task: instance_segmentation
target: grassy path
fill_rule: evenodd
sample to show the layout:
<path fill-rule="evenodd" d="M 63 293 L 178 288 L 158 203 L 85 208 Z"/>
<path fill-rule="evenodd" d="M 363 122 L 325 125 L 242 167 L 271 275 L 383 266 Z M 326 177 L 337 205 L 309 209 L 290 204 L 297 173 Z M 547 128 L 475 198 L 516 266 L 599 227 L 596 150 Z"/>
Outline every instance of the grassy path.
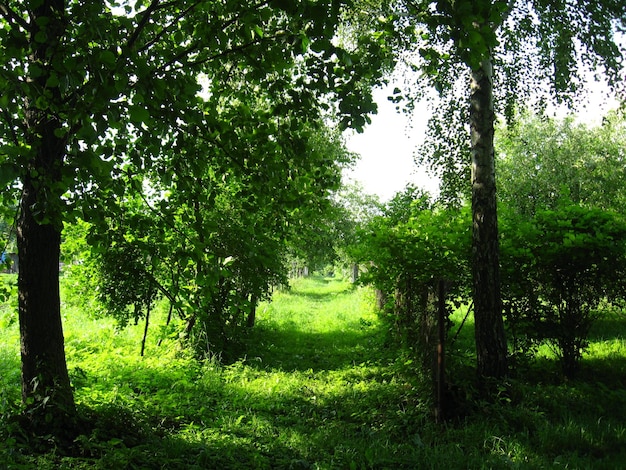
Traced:
<path fill-rule="evenodd" d="M 175 335 L 157 348 L 154 330 L 145 357 L 138 356 L 142 325 L 117 332 L 111 319 L 94 319 L 70 308 L 65 315 L 66 353 L 79 409 L 95 424 L 77 440 L 74 454 L 66 455 L 53 448 L 38 454 L 36 441 L 17 432 L 6 433 L 13 426 L 8 418 L 19 402 L 19 359 L 17 323 L 8 309 L 0 312 L 0 469 L 360 469 L 623 468 L 626 461 L 626 412 L 624 328 L 619 316 L 598 324 L 588 370 L 593 379 L 565 383 L 552 379 L 548 372 L 559 368 L 545 363 L 537 382 L 512 381 L 505 393 L 491 403 L 471 398 L 472 382 L 455 376 L 459 389 L 469 397 L 466 418 L 440 426 L 433 424 L 414 372 L 405 366 L 400 352 L 386 345 L 384 331 L 374 311 L 370 292 L 340 280 L 314 277 L 295 281 L 292 290 L 275 292 L 272 302 L 260 305 L 257 324 L 247 339 L 247 356 L 228 366 L 214 361 L 197 361 L 179 346 Z"/>
<path fill-rule="evenodd" d="M 275 293 L 272 303 L 261 305 L 258 323 L 249 345 L 249 356 L 243 363 L 227 368 L 226 373 L 242 386 L 234 402 L 249 412 L 239 417 L 248 437 L 253 435 L 257 445 L 269 436 L 273 450 L 266 461 L 269 468 L 415 468 L 414 443 L 407 434 L 417 410 L 409 403 L 412 387 L 397 379 L 394 358 L 384 352 L 384 336 L 372 307 L 373 303 L 368 291 L 354 288 L 347 282 L 335 279 L 309 278 L 294 281 L 291 291 Z"/>
<path fill-rule="evenodd" d="M 114 333 L 112 321 L 90 319 L 81 314 L 67 315 L 65 327 L 68 362 L 78 404 L 96 419 L 95 428 L 80 438 L 79 449 L 85 456 L 28 455 L 29 443 L 9 443 L 23 452 L 0 447 L 0 468 L 24 465 L 39 468 L 160 468 L 271 469 L 416 468 L 414 424 L 420 413 L 413 388 L 397 376 L 393 354 L 384 347 L 384 338 L 372 306 L 369 290 L 356 288 L 343 280 L 315 278 L 297 280 L 290 291 L 276 292 L 272 302 L 259 306 L 257 324 L 247 341 L 248 356 L 226 367 L 213 361 L 199 362 L 185 354 L 173 340 L 157 349 L 153 340 L 145 358 L 136 355 L 142 325 Z M 14 383 L 2 383 L 9 391 L 9 401 L 19 401 L 19 362 L 16 354 L 9 365 Z M 15 341 L 15 332 L 6 336 Z"/>
<path fill-rule="evenodd" d="M 259 342 L 251 344 L 251 354 L 257 351 L 258 357 L 265 361 L 267 366 L 273 369 L 298 370 L 340 370 L 379 356 L 378 348 L 381 338 L 377 319 L 371 307 L 372 303 L 366 291 L 355 289 L 347 282 L 335 279 L 309 278 L 294 281 L 291 291 L 274 293 L 273 302 L 261 305 L 255 338 Z"/>

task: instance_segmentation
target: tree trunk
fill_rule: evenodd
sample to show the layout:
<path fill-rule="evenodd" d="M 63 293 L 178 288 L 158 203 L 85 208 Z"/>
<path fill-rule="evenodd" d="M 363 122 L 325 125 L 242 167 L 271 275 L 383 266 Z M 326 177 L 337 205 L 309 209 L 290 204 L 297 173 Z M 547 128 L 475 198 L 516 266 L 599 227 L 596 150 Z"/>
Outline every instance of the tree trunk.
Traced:
<path fill-rule="evenodd" d="M 472 207 L 473 227 L 472 248 L 473 294 L 475 318 L 475 335 L 477 354 L 477 369 L 480 377 L 504 377 L 507 373 L 507 351 L 502 314 L 499 271 L 499 251 L 495 175 L 494 124 L 492 68 L 491 59 L 485 59 L 480 68 L 472 72 L 471 86 L 470 110 L 472 174 Z"/>
<path fill-rule="evenodd" d="M 75 408 L 65 359 L 64 340 L 61 318 L 59 285 L 60 231 L 53 224 L 40 224 L 35 220 L 31 209 L 38 200 L 38 195 L 31 180 L 25 181 L 21 203 L 21 212 L 18 222 L 17 238 L 20 268 L 18 278 L 19 302 L 19 317 L 21 341 L 22 378 L 22 398 L 30 410 L 36 410 L 46 414 L 51 413 L 56 419 L 60 419 L 61 415 L 74 415 Z"/>
<path fill-rule="evenodd" d="M 351 281 L 352 283 L 356 283 L 358 281 L 359 275 L 359 266 L 357 263 L 353 263 L 352 265 L 351 272 Z"/>
<path fill-rule="evenodd" d="M 387 297 L 385 293 L 381 290 L 376 288 L 375 292 L 376 298 L 376 306 L 377 310 L 381 311 L 384 309 L 386 302 Z"/>
<path fill-rule="evenodd" d="M 441 279 L 438 282 L 438 291 L 437 328 L 438 332 L 436 372 L 435 376 L 436 388 L 436 402 L 435 419 L 437 423 L 442 423 L 445 415 L 448 410 L 448 405 L 446 401 L 446 396 L 445 355 L 446 325 L 448 318 L 446 307 L 446 292 L 445 281 Z"/>
<path fill-rule="evenodd" d="M 76 411 L 66 363 L 60 304 L 59 281 L 59 267 L 62 219 L 60 193 L 61 169 L 66 149 L 65 139 L 61 137 L 61 124 L 50 108 L 43 108 L 34 98 L 25 102 L 26 141 L 31 147 L 22 181 L 23 187 L 17 224 L 17 239 L 19 263 L 18 285 L 22 372 L 22 396 L 32 423 L 36 426 L 48 422 L 46 433 L 55 430 L 67 431 L 66 427 L 72 422 Z M 33 41 L 32 62 L 37 62 L 44 72 L 31 80 L 37 89 L 44 89 L 52 69 L 50 61 L 63 33 L 64 23 L 64 7 L 62 1 L 45 1 L 32 11 L 31 18 L 34 30 L 31 35 L 35 38 L 39 25 L 45 25 L 48 41 L 43 44 Z M 49 94 L 51 103 L 63 102 L 57 87 Z M 39 17 L 47 20 L 39 22 Z"/>
<path fill-rule="evenodd" d="M 253 328 L 255 324 L 256 319 L 256 315 L 257 299 L 255 295 L 251 295 L 250 298 L 250 302 L 251 304 L 249 313 L 248 311 L 247 322 L 247 327 L 249 328 Z"/>

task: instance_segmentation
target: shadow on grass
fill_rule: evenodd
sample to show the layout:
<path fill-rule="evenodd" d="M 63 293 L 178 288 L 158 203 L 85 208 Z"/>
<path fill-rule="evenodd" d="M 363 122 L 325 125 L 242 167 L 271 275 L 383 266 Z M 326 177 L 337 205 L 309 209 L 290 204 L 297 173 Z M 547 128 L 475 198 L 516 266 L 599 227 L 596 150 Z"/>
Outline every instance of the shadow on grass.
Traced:
<path fill-rule="evenodd" d="M 593 358 L 585 357 L 582 362 L 580 371 L 577 377 L 577 380 L 586 382 L 590 384 L 595 384 L 612 389 L 626 390 L 626 357 L 616 356 L 615 357 Z"/>
<path fill-rule="evenodd" d="M 369 360 L 381 359 L 384 355 L 384 329 L 379 326 L 372 326 L 365 323 L 348 325 L 345 329 L 326 332 L 322 333 L 301 331 L 297 327 L 289 328 L 283 326 L 279 328 L 269 324 L 256 327 L 247 344 L 247 357 L 256 359 L 247 362 L 254 367 L 270 370 L 303 371 L 335 370 L 362 363 Z"/>
<path fill-rule="evenodd" d="M 626 392 L 621 390 L 608 393 L 604 385 L 585 382 L 536 386 L 517 383 L 518 396 L 512 396 L 513 403 L 496 403 L 465 420 L 462 426 L 450 426 L 445 433 L 429 430 L 427 413 L 404 383 L 389 383 L 378 377 L 362 388 L 364 382 L 345 383 L 342 387 L 325 390 L 311 382 L 283 385 L 272 391 L 253 385 L 255 379 L 263 375 L 262 371 L 250 372 L 247 365 L 240 364 L 221 379 L 212 378 L 213 372 L 205 371 L 189 381 L 188 388 L 180 388 L 167 371 L 120 369 L 112 374 L 141 383 L 143 375 L 159 387 L 136 389 L 128 399 L 129 410 L 119 409 L 115 416 L 146 420 L 138 427 L 151 430 L 140 442 L 132 441 L 119 443 L 115 434 L 102 435 L 96 440 L 106 447 L 99 462 L 105 466 L 152 468 L 157 462 L 175 468 L 208 465 L 212 468 L 313 468 L 317 464 L 322 468 L 420 468 L 435 468 L 427 462 L 448 463 L 453 468 L 465 468 L 461 464 L 488 462 L 488 468 L 505 468 L 506 447 L 537 460 L 539 466 L 560 459 L 563 463 L 572 462 L 573 468 L 586 468 L 590 462 L 611 464 L 619 461 L 626 438 Z M 137 425 L 112 424 L 106 428 L 137 429 Z"/>
<path fill-rule="evenodd" d="M 622 339 L 626 338 L 626 315 L 614 315 L 601 316 L 595 321 L 591 329 L 589 336 L 589 341 L 598 341 L 614 339 Z"/>
<path fill-rule="evenodd" d="M 406 462 L 415 462 L 415 446 L 403 443 L 407 429 L 414 427 L 420 412 L 403 383 L 384 381 L 384 374 L 364 383 L 361 377 L 337 387 L 303 378 L 285 383 L 265 378 L 265 371 L 255 371 L 241 363 L 228 368 L 212 364 L 195 367 L 162 367 L 114 362 L 95 374 L 83 372 L 80 380 L 73 374 L 81 401 L 80 409 L 87 425 L 71 449 L 56 449 L 49 455 L 51 463 L 63 457 L 64 463 L 75 468 L 215 468 L 234 469 L 281 468 L 353 468 L 406 468 Z M 22 468 L 48 461 L 33 454 L 32 441 L 14 441 L 15 447 L 6 463 Z M 390 439 L 398 443 L 390 446 Z"/>

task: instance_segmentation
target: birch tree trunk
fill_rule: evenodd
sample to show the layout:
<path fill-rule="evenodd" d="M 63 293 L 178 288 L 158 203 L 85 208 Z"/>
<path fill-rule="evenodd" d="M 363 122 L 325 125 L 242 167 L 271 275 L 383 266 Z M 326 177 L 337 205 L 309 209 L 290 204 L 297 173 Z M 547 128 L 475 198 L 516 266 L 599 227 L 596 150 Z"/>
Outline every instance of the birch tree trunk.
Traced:
<path fill-rule="evenodd" d="M 480 67 L 472 72 L 470 106 L 471 153 L 472 167 L 471 177 L 472 187 L 472 216 L 473 220 L 472 253 L 473 294 L 475 318 L 475 336 L 477 352 L 477 371 L 480 377 L 504 377 L 507 373 L 507 350 L 502 315 L 499 269 L 499 250 L 495 174 L 494 133 L 494 118 L 492 68 L 491 58 L 483 60 Z"/>

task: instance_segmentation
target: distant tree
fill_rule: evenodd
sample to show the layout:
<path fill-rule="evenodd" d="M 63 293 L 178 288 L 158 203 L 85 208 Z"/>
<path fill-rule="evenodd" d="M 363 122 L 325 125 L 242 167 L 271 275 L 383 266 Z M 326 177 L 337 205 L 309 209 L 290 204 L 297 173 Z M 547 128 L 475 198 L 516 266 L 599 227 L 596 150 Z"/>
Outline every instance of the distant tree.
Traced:
<path fill-rule="evenodd" d="M 385 205 L 384 212 L 385 217 L 389 219 L 392 223 L 408 223 L 410 218 L 421 211 L 427 210 L 433 208 L 433 203 L 429 193 L 416 187 L 415 185 L 409 184 L 403 190 L 396 193 L 389 202 Z"/>
<path fill-rule="evenodd" d="M 363 260 L 355 259 L 352 255 L 355 245 L 359 243 L 358 233 L 362 230 L 377 216 L 381 215 L 384 206 L 376 195 L 366 193 L 361 183 L 356 182 L 344 185 L 336 195 L 335 202 L 337 208 L 336 227 L 337 236 L 336 247 L 339 260 L 343 267 L 349 269 L 352 280 L 356 281 L 359 275 L 359 263 Z"/>
<path fill-rule="evenodd" d="M 570 198 L 574 203 L 591 208 L 612 209 L 622 213 L 626 203 L 626 194 L 623 184 L 623 177 L 626 170 L 626 123 L 620 114 L 614 112 L 605 117 L 601 122 L 594 126 L 578 123 L 571 117 L 560 120 L 526 114 L 517 119 L 514 125 L 499 132 L 496 142 L 498 171 L 502 182 L 499 192 L 499 200 L 511 209 L 525 216 L 532 217 L 538 210 L 555 209 L 562 198 Z"/>

